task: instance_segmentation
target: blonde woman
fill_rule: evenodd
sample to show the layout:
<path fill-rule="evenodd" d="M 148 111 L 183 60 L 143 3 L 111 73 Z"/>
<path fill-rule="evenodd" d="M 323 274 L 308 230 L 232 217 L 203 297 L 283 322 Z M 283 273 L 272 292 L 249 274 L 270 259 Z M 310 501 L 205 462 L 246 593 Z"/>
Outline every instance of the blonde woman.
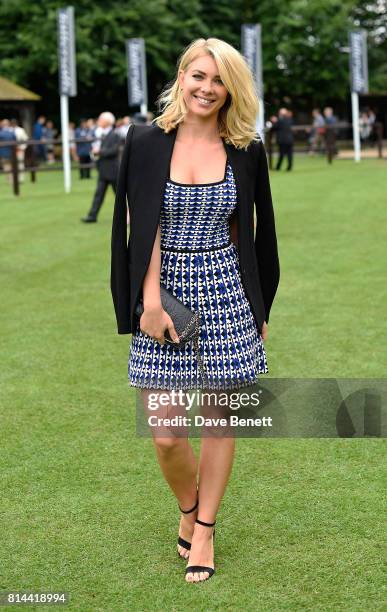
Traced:
<path fill-rule="evenodd" d="M 176 77 L 159 99 L 163 110 L 150 126 L 131 126 L 127 136 L 121 166 L 113 220 L 111 286 L 119 334 L 132 333 L 128 369 L 129 383 L 140 389 L 145 405 L 149 407 L 149 398 L 170 393 L 170 404 L 160 403 L 158 415 L 184 414 L 184 406 L 175 407 L 171 391 L 200 389 L 215 393 L 226 393 L 253 385 L 268 370 L 264 345 L 269 314 L 279 281 L 279 267 L 275 226 L 265 150 L 255 130 L 258 101 L 251 72 L 241 54 L 226 42 L 215 38 L 194 40 L 184 51 L 179 59 Z M 203 436 L 199 460 L 195 455 L 186 435 L 168 435 L 167 428 L 152 428 L 153 440 L 161 470 L 176 498 L 181 512 L 178 541 L 178 554 L 188 561 L 184 576 L 187 582 L 202 582 L 214 574 L 214 527 L 218 510 L 231 472 L 234 454 L 234 437 Z M 199 312 L 201 319 L 198 354 L 190 341 L 179 350 L 164 341 L 167 331 L 175 342 L 179 340 L 171 318 L 161 305 L 160 284 L 192 310 Z M 134 311 L 140 298 L 143 302 L 144 311 L 139 320 Z M 127 200 L 130 214 L 130 237 L 127 245 Z M 258 217 L 254 235 L 254 205 Z"/>

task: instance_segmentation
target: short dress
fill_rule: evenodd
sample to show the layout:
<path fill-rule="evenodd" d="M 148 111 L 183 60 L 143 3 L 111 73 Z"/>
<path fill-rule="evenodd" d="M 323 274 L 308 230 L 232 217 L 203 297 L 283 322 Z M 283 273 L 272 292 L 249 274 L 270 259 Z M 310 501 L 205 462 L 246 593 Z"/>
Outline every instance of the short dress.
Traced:
<path fill-rule="evenodd" d="M 225 390 L 236 389 L 256 383 L 260 374 L 268 373 L 265 350 L 241 278 L 238 248 L 230 241 L 229 218 L 237 206 L 237 193 L 232 167 L 227 159 L 224 179 L 218 182 L 202 184 L 182 184 L 167 178 L 160 215 L 161 257 L 160 283 L 171 293 L 189 308 L 200 314 L 200 333 L 196 350 L 192 340 L 178 350 L 166 343 L 162 345 L 141 331 L 138 320 L 132 335 L 128 365 L 129 386 L 170 390 L 209 389 Z"/>

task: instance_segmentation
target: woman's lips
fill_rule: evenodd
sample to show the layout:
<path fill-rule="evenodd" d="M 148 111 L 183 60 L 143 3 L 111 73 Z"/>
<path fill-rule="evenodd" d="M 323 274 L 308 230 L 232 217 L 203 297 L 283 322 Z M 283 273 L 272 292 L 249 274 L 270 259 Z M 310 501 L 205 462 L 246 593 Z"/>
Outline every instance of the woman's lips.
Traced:
<path fill-rule="evenodd" d="M 193 95 L 200 105 L 205 106 L 209 106 L 215 101 L 204 98 L 200 97 L 202 96 Z"/>

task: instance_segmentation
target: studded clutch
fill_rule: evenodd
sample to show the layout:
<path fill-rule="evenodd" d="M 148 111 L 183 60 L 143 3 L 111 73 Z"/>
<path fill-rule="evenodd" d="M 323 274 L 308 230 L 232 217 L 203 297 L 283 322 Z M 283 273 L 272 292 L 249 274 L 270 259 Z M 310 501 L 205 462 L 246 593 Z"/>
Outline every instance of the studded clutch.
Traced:
<path fill-rule="evenodd" d="M 160 285 L 160 295 L 163 309 L 168 313 L 172 320 L 176 331 L 179 337 L 179 343 L 173 342 L 167 329 L 164 333 L 165 342 L 175 349 L 180 349 L 184 347 L 186 343 L 192 340 L 193 344 L 193 349 L 197 357 L 199 371 L 202 379 L 203 383 L 208 380 L 200 352 L 199 346 L 200 324 L 200 318 L 198 313 L 190 310 L 179 300 L 174 296 L 162 285 Z M 142 300 L 140 300 L 136 307 L 135 312 L 136 316 L 140 318 L 144 310 Z"/>
<path fill-rule="evenodd" d="M 164 333 L 165 341 L 174 348 L 179 349 L 183 347 L 188 341 L 194 341 L 198 338 L 200 330 L 200 323 L 199 314 L 190 310 L 179 300 L 168 291 L 164 286 L 160 285 L 160 295 L 163 309 L 168 313 L 172 320 L 176 331 L 179 337 L 179 343 L 173 342 L 167 329 Z M 140 300 L 135 310 L 135 314 L 140 318 L 144 310 L 142 300 Z"/>

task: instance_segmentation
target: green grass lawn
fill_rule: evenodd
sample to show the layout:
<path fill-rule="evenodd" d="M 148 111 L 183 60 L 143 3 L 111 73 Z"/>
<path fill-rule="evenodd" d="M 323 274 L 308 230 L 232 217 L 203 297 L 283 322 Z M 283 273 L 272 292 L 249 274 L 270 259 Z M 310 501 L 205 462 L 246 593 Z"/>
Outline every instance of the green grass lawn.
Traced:
<path fill-rule="evenodd" d="M 2 519 L 0 524 L 1 552 L 0 590 L 69 591 L 73 610 L 263 610 L 382 610 L 382 477 L 380 468 L 385 455 L 383 441 L 375 439 L 239 439 L 232 478 L 218 516 L 214 578 L 201 586 L 184 583 L 184 564 L 175 553 L 178 516 L 176 503 L 160 475 L 151 440 L 135 436 L 135 391 L 127 386 L 128 336 L 118 336 L 109 288 L 112 193 L 107 197 L 98 224 L 86 226 L 79 221 L 89 208 L 95 181 L 80 181 L 74 173 L 72 194 L 64 195 L 60 173 L 40 173 L 37 184 L 22 184 L 22 195 L 16 199 L 2 177 L 0 189 L 2 299 L 1 328 Z M 323 159 L 296 159 L 294 173 L 271 173 L 281 265 L 281 281 L 270 318 L 266 346 L 270 377 L 386 378 L 387 355 L 386 323 L 386 160 L 337 161 L 330 167 Z"/>

